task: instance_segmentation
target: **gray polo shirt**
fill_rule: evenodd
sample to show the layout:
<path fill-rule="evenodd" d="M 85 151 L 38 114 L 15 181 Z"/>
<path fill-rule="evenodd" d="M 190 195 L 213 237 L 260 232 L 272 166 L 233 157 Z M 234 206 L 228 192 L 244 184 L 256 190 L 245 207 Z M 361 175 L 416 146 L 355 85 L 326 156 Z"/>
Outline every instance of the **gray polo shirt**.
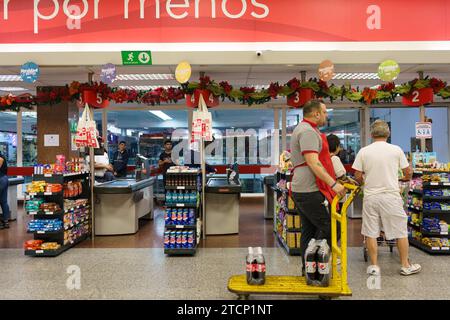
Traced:
<path fill-rule="evenodd" d="M 320 153 L 322 149 L 322 139 L 319 133 L 309 124 L 304 122 L 300 122 L 294 131 L 291 137 L 291 157 L 294 167 L 306 162 L 304 156 L 304 152 L 315 152 Z M 298 193 L 305 193 L 319 191 L 316 182 L 316 178 L 311 169 L 307 166 L 303 166 L 295 169 L 295 173 L 292 182 L 292 191 Z"/>

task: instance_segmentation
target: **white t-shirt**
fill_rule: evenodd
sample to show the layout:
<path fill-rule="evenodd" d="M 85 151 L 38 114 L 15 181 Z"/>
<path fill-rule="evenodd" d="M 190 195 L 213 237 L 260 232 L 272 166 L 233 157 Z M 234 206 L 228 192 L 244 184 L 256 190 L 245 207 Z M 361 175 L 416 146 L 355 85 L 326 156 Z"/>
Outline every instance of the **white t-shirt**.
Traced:
<path fill-rule="evenodd" d="M 331 157 L 332 162 L 335 173 L 336 178 L 339 178 L 346 174 L 346 172 L 345 168 L 340 159 L 338 156 L 335 155 Z"/>
<path fill-rule="evenodd" d="M 108 154 L 106 152 L 102 155 L 95 155 L 94 158 L 95 163 L 100 164 L 104 164 L 106 165 L 110 163 L 109 160 Z M 108 170 L 104 169 L 95 169 L 95 176 L 98 177 L 104 177 L 105 173 Z M 87 156 L 87 162 L 90 164 L 89 156 Z"/>
<path fill-rule="evenodd" d="M 368 146 L 361 149 L 358 153 L 352 167 L 356 170 L 365 173 L 364 186 L 364 196 L 369 196 L 382 193 L 392 193 L 399 194 L 400 190 L 399 183 L 399 169 L 404 169 L 409 167 L 409 164 L 401 148 L 383 141 L 379 141 L 373 143 Z"/>

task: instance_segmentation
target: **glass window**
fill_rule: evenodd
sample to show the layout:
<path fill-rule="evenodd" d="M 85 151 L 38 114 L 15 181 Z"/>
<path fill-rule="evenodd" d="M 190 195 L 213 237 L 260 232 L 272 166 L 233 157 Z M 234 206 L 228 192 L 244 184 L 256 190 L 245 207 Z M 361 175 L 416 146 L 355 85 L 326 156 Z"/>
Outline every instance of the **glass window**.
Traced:
<path fill-rule="evenodd" d="M 321 131 L 326 134 L 334 134 L 340 137 L 342 149 L 340 156 L 343 163 L 347 164 L 353 162 L 356 154 L 361 147 L 359 110 L 355 109 L 328 109 L 328 122 L 325 126 L 321 128 Z M 290 150 L 291 137 L 294 130 L 298 123 L 303 120 L 302 109 L 289 109 L 287 115 L 287 146 Z"/>
<path fill-rule="evenodd" d="M 449 139 L 448 116 L 448 108 L 440 107 L 426 107 L 426 117 L 432 120 L 432 131 L 433 137 L 432 141 L 433 151 L 437 153 L 437 157 L 438 161 L 446 163 L 450 162 L 449 155 Z"/>
<path fill-rule="evenodd" d="M 17 112 L 0 112 L 0 152 L 6 156 L 7 160 L 8 166 L 17 166 Z"/>
<path fill-rule="evenodd" d="M 415 123 L 419 121 L 420 117 L 419 108 L 373 108 L 371 111 L 371 123 L 378 119 L 384 120 L 390 126 L 391 132 L 391 136 L 387 142 L 400 146 L 404 152 L 411 152 L 412 147 L 411 143 L 415 138 Z"/>
<path fill-rule="evenodd" d="M 22 114 L 22 123 L 23 135 L 22 139 L 23 145 L 23 166 L 33 166 L 37 161 L 37 112 L 27 112 L 23 111 Z"/>

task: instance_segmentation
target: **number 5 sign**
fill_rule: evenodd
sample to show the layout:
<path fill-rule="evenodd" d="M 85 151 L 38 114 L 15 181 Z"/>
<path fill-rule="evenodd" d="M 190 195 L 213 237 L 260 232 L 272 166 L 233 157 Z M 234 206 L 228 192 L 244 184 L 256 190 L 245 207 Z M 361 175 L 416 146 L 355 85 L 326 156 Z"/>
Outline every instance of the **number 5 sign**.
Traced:
<path fill-rule="evenodd" d="M 423 138 L 428 139 L 432 138 L 432 123 L 428 122 L 417 122 L 416 125 L 416 138 L 418 139 Z"/>
<path fill-rule="evenodd" d="M 94 90 L 84 90 L 83 93 L 83 102 L 86 103 L 95 108 L 105 108 L 109 105 L 109 101 L 102 98 L 102 95 Z"/>
<path fill-rule="evenodd" d="M 432 103 L 434 98 L 433 89 L 431 88 L 424 88 L 422 89 L 417 89 L 413 91 L 410 95 L 404 96 L 403 96 L 402 100 L 402 104 L 408 106 L 421 106 L 427 104 Z"/>

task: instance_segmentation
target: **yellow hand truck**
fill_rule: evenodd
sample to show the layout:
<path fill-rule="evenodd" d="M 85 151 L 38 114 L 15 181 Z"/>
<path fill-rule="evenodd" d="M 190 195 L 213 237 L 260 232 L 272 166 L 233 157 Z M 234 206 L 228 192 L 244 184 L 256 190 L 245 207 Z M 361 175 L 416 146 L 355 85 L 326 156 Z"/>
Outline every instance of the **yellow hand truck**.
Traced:
<path fill-rule="evenodd" d="M 328 300 L 334 297 L 345 296 L 351 296 L 352 293 L 348 285 L 347 270 L 347 208 L 351 204 L 355 197 L 360 191 L 360 187 L 350 184 L 344 184 L 345 188 L 351 191 L 349 196 L 342 206 L 341 214 L 337 212 L 338 196 L 333 199 L 331 210 L 331 219 L 332 261 L 332 276 L 328 287 L 322 287 L 310 286 L 306 284 L 306 278 L 302 276 L 266 276 L 265 285 L 251 285 L 247 284 L 246 275 L 236 275 L 231 277 L 228 282 L 228 290 L 236 294 L 239 300 L 247 300 L 250 295 L 317 295 L 319 298 Z M 340 230 L 341 232 L 341 246 L 339 247 L 337 243 L 337 221 L 341 226 Z M 338 270 L 337 261 L 338 256 L 341 260 L 340 271 Z"/>

